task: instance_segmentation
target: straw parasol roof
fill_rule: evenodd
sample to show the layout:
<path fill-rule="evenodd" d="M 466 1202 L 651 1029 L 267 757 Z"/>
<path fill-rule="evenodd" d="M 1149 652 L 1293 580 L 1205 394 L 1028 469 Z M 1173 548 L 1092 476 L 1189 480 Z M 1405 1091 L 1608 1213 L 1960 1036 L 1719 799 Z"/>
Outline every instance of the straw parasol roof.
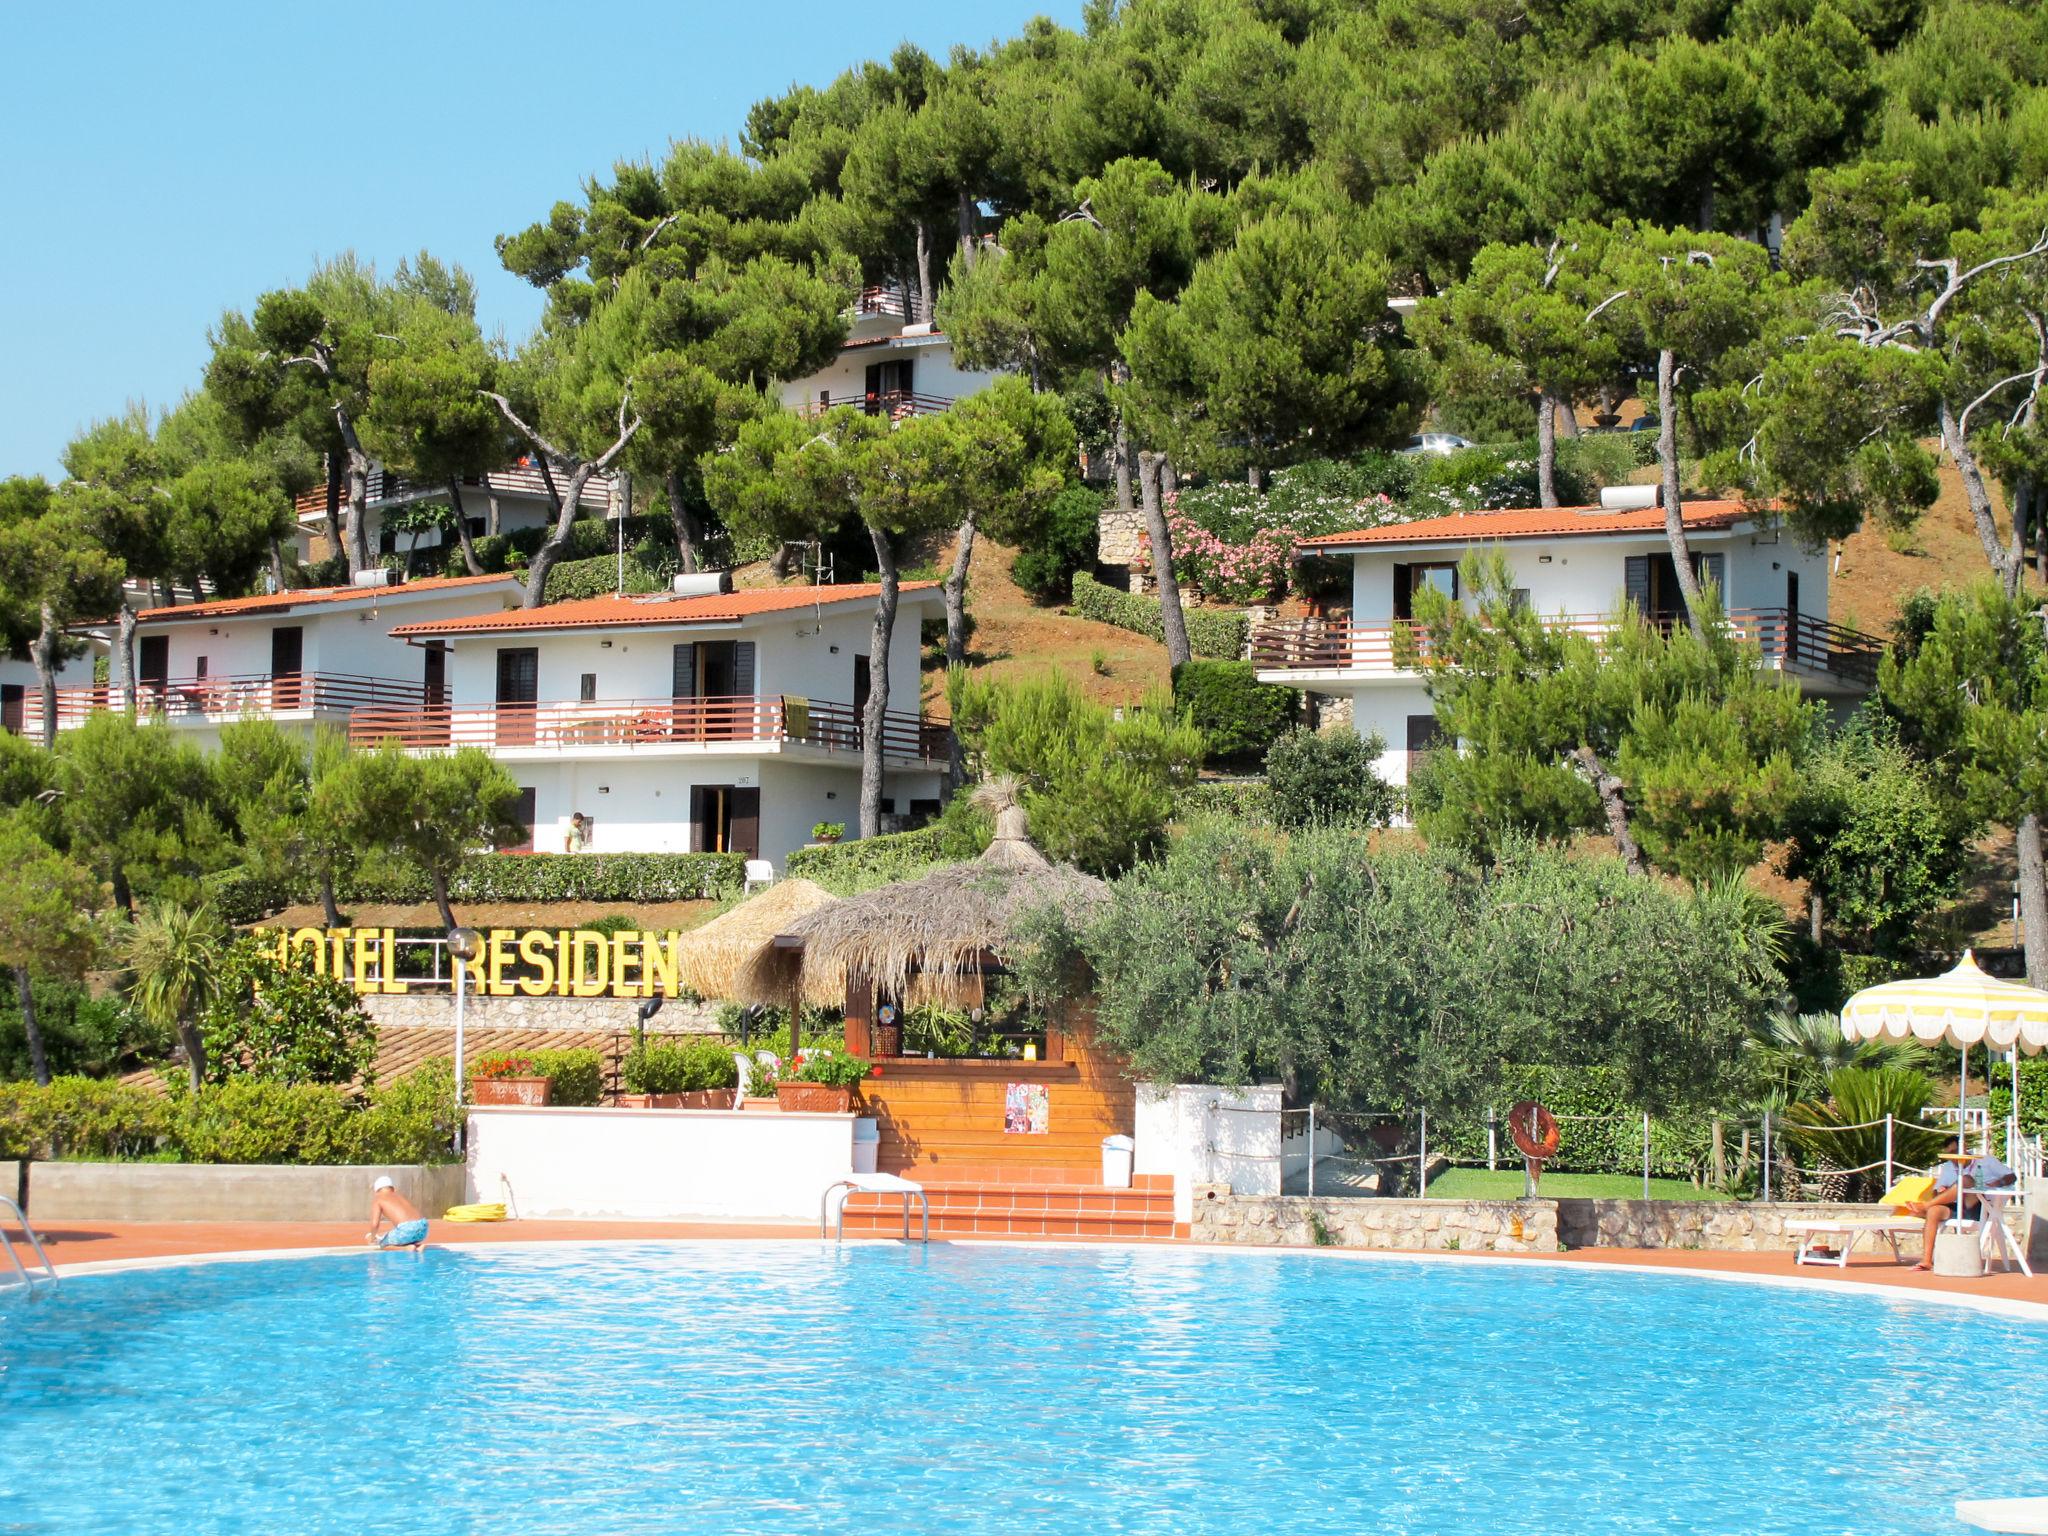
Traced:
<path fill-rule="evenodd" d="M 848 977 L 868 976 L 884 994 L 960 1001 L 978 992 L 986 954 L 1001 955 L 1016 942 L 1019 922 L 1028 911 L 1052 903 L 1072 911 L 1106 899 L 1108 886 L 1074 868 L 1053 863 L 1030 840 L 1025 812 L 1017 802 L 1014 782 L 999 779 L 976 793 L 996 810 L 995 838 L 978 858 L 816 909 L 783 930 L 802 945 L 761 949 L 747 966 L 736 994 L 748 1002 L 785 1003 L 800 984 L 805 1001 L 826 1007 L 843 1001 Z"/>
<path fill-rule="evenodd" d="M 734 997 L 746 964 L 801 918 L 833 904 L 839 899 L 809 880 L 795 878 L 782 880 L 696 929 L 681 935 L 678 971 L 680 984 L 702 997 Z"/>

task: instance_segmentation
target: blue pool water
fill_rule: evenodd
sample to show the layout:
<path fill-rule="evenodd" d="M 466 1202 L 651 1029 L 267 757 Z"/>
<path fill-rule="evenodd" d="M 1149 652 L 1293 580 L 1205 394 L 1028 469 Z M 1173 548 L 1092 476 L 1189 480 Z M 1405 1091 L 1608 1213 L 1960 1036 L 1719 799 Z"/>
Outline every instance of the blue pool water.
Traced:
<path fill-rule="evenodd" d="M 34 1305 L 0 1301 L 0 1532 L 540 1532 L 1391 1533 L 1856 1533 L 1958 1533 L 1950 1508 L 1959 1494 L 2048 1491 L 2048 1422 L 2039 1409 L 2048 1327 L 1918 1303 L 1575 1268 L 1353 1261 L 1304 1254 L 754 1244 L 355 1255 L 74 1277 Z M 1951 1467 L 1906 1473 L 1960 1426 L 1975 1428 Z"/>

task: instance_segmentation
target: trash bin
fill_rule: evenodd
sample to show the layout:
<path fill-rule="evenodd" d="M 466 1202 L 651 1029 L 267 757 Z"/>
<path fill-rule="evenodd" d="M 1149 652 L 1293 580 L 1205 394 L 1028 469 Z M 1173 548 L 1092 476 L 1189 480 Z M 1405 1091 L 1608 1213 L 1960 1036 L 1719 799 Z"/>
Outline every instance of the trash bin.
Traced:
<path fill-rule="evenodd" d="M 879 1144 L 879 1124 L 875 1118 L 855 1118 L 853 1125 L 852 1164 L 854 1173 L 873 1173 L 877 1171 Z"/>
<path fill-rule="evenodd" d="M 1102 1143 L 1102 1183 L 1105 1187 L 1128 1188 L 1132 1183 L 1135 1142 L 1131 1137 L 1119 1134 L 1106 1137 Z"/>

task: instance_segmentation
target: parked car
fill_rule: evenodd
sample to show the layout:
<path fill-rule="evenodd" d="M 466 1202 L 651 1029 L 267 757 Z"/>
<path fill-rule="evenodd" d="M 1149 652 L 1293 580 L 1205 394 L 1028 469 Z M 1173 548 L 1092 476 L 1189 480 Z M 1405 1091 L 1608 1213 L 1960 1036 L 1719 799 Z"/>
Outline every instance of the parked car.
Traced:
<path fill-rule="evenodd" d="M 1448 455 L 1475 446 L 1468 440 L 1455 434 L 1440 432 L 1430 432 L 1413 436 L 1398 452 L 1416 454 Z"/>

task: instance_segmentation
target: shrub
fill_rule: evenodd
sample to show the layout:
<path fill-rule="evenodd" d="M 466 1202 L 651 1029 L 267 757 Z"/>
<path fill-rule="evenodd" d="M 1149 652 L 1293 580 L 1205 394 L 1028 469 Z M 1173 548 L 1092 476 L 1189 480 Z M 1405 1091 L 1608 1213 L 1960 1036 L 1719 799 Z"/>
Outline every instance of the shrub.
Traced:
<path fill-rule="evenodd" d="M 669 577 L 662 569 L 645 564 L 630 550 L 621 571 L 616 555 L 601 555 L 575 560 L 564 560 L 549 570 L 544 590 L 544 601 L 548 603 L 611 595 L 621 590 L 621 578 L 623 574 L 623 591 L 628 594 L 644 594 L 665 590 Z"/>
<path fill-rule="evenodd" d="M 1070 591 L 1074 573 L 1091 569 L 1098 553 L 1099 519 L 1104 503 L 1101 494 L 1083 487 L 1070 487 L 1051 501 L 1041 529 L 1023 543 L 1011 571 L 1014 582 L 1042 602 L 1057 602 Z"/>
<path fill-rule="evenodd" d="M 970 855 L 948 855 L 944 833 L 936 825 L 910 831 L 798 849 L 789 854 L 784 870 L 789 877 L 808 879 L 838 895 L 849 895 L 920 875 L 935 867 Z"/>
<path fill-rule="evenodd" d="M 2021 1134 L 2035 1137 L 2048 1136 L 2048 1056 L 2022 1060 L 2019 1066 L 2020 1100 L 2018 1117 Z M 1989 1115 L 1994 1124 L 2002 1123 L 2012 1111 L 2012 1073 L 2009 1063 L 1993 1061 L 1990 1075 Z"/>
<path fill-rule="evenodd" d="M 628 1090 L 635 1093 L 673 1093 L 730 1090 L 738 1084 L 738 1068 L 732 1051 L 718 1040 L 699 1039 L 684 1041 L 645 1041 L 622 1062 L 622 1077 Z"/>
<path fill-rule="evenodd" d="M 1541 1102 L 1563 1121 L 1559 1154 L 1545 1165 L 1552 1172 L 1640 1173 L 1642 1166 L 1642 1108 L 1630 1102 L 1622 1076 L 1603 1066 L 1504 1065 L 1490 1106 L 1500 1118 L 1496 1144 L 1503 1166 L 1521 1165 L 1505 1123 L 1507 1110 L 1522 1099 Z M 1691 1109 L 1653 1115 L 1651 1126 L 1651 1172 L 1654 1177 L 1698 1177 L 1708 1168 L 1711 1152 L 1711 1114 Z M 1450 1123 L 1430 1122 L 1430 1141 L 1456 1162 L 1475 1163 L 1486 1157 L 1485 1106 Z"/>
<path fill-rule="evenodd" d="M 337 1086 L 270 1082 L 250 1077 L 167 1095 L 140 1086 L 64 1077 L 43 1088 L 28 1084 L 0 1085 L 0 1157 L 130 1159 L 170 1154 L 190 1163 L 354 1164 L 451 1162 L 454 1127 L 453 1080 L 449 1062 L 440 1058 L 358 1100 Z"/>
<path fill-rule="evenodd" d="M 563 901 L 658 902 L 718 898 L 741 890 L 745 858 L 739 853 L 645 853 L 539 854 L 476 854 L 465 859 L 449 885 L 453 902 L 545 903 Z M 386 859 L 368 865 L 336 890 L 340 902 L 419 903 L 433 899 L 427 875 L 410 862 Z M 230 877 L 215 881 L 211 887 L 225 919 L 250 923 L 289 901 L 316 901 L 318 893 L 310 878 L 281 891 L 271 885 Z"/>
<path fill-rule="evenodd" d="M 54 1075 L 106 1076 L 118 1070 L 123 1062 L 158 1060 L 170 1053 L 170 1033 L 154 1027 L 116 995 L 94 997 L 85 985 L 45 976 L 33 982 L 34 1007 L 50 1069 Z M 31 1076 L 26 1039 L 14 986 L 0 987 L 0 1082 Z"/>
<path fill-rule="evenodd" d="M 601 1102 L 603 1095 L 603 1061 L 600 1051 L 587 1048 L 537 1050 L 529 1054 L 532 1072 L 550 1081 L 550 1102 L 555 1106 L 574 1107 L 595 1106 Z"/>
<path fill-rule="evenodd" d="M 1275 739 L 1265 758 L 1272 816 L 1280 825 L 1290 827 L 1317 825 L 1386 825 L 1400 809 L 1400 792 L 1379 777 L 1375 766 L 1385 747 L 1377 733 L 1363 738 L 1349 728 L 1322 733 L 1300 726 Z"/>
<path fill-rule="evenodd" d="M 1932 1084 L 1924 1073 L 1900 1067 L 1842 1067 L 1829 1075 L 1827 1100 L 1795 1102 L 1783 1112 L 1784 1135 L 1802 1154 L 1807 1167 L 1864 1170 L 1848 1176 L 1850 1197 L 1873 1198 L 1882 1191 L 1883 1171 L 1869 1168 L 1889 1156 L 1902 1166 L 1921 1167 L 1932 1161 L 1945 1148 L 1950 1134 L 1921 1120 L 1932 1098 Z"/>
<path fill-rule="evenodd" d="M 1175 794 L 1175 816 L 1182 817 L 1201 815 L 1219 815 L 1252 825 L 1270 826 L 1275 823 L 1274 800 L 1269 784 L 1259 781 L 1231 780 L 1204 780 L 1183 787 Z"/>
<path fill-rule="evenodd" d="M 201 1017 L 209 1081 L 217 1083 L 241 1075 L 275 1082 L 345 1084 L 368 1073 L 376 1052 L 376 1029 L 350 985 L 301 967 L 279 965 L 270 945 L 259 935 L 244 935 L 230 944 L 217 969 L 217 990 Z"/>
<path fill-rule="evenodd" d="M 79 1159 L 134 1158 L 153 1155 L 172 1132 L 171 1101 L 145 1087 L 79 1077 L 57 1077 L 45 1088 L 28 1082 L 0 1084 L 0 1158 Z"/>
<path fill-rule="evenodd" d="M 836 1087 L 856 1087 L 867 1078 L 872 1068 L 870 1061 L 839 1048 L 826 1046 L 809 1050 L 800 1063 L 792 1069 L 786 1069 L 780 1076 L 781 1081 L 812 1083 Z"/>
<path fill-rule="evenodd" d="M 180 1096 L 175 1104 L 175 1142 L 188 1161 L 225 1164 L 333 1164 L 350 1162 L 359 1154 L 361 1141 L 350 1121 L 360 1112 L 340 1090 L 317 1084 L 286 1084 L 239 1076 Z"/>
<path fill-rule="evenodd" d="M 426 1164 L 454 1162 L 453 1147 L 457 1116 L 454 1106 L 452 1061 L 434 1057 L 390 1084 L 380 1085 L 350 1123 L 349 1161 L 356 1164 Z"/>
<path fill-rule="evenodd" d="M 1071 581 L 1072 604 L 1080 616 L 1119 627 L 1163 642 L 1164 634 L 1158 599 L 1116 590 L 1099 582 L 1086 572 L 1076 572 Z M 1191 648 L 1198 657 L 1235 660 L 1242 655 L 1246 643 L 1247 619 L 1243 613 L 1187 608 L 1184 612 Z"/>
<path fill-rule="evenodd" d="M 1173 669 L 1172 682 L 1175 703 L 1203 735 L 1209 757 L 1230 759 L 1265 751 L 1292 721 L 1298 696 L 1294 689 L 1258 682 L 1253 664 L 1245 661 L 1194 660 Z"/>

